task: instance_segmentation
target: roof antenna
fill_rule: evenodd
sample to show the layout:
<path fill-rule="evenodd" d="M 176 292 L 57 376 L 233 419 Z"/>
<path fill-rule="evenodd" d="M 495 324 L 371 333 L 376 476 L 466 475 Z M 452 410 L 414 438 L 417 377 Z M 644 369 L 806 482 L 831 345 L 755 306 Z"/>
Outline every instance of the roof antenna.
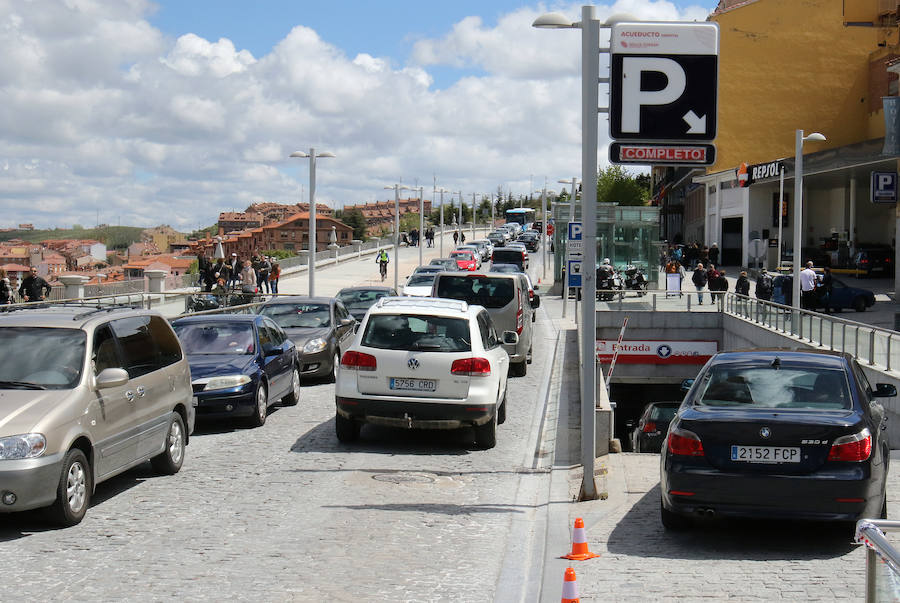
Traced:
<path fill-rule="evenodd" d="M 775 369 L 775 370 L 779 370 L 781 365 L 780 358 L 776 357 L 771 363 L 771 367 Z"/>

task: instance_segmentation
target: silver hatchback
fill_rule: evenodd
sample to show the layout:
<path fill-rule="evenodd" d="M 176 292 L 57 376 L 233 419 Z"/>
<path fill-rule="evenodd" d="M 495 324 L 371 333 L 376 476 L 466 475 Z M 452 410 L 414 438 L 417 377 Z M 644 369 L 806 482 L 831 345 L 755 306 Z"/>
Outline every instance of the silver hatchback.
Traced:
<path fill-rule="evenodd" d="M 148 460 L 163 475 L 179 472 L 196 416 L 188 364 L 180 344 L 168 322 L 159 313 L 142 310 L 69 306 L 15 309 L 0 315 L 0 513 L 47 507 L 54 522 L 68 526 L 81 522 L 97 484 Z"/>

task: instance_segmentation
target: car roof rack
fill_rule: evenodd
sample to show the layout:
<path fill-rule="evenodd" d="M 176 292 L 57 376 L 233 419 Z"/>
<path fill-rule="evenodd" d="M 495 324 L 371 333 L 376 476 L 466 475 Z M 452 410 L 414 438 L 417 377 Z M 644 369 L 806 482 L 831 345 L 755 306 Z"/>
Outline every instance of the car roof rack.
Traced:
<path fill-rule="evenodd" d="M 376 307 L 420 307 L 425 306 L 435 308 L 444 308 L 457 310 L 465 313 L 468 309 L 468 303 L 461 300 L 455 300 L 443 298 L 433 298 L 423 297 L 419 298 L 401 297 L 382 297 L 376 303 Z"/>

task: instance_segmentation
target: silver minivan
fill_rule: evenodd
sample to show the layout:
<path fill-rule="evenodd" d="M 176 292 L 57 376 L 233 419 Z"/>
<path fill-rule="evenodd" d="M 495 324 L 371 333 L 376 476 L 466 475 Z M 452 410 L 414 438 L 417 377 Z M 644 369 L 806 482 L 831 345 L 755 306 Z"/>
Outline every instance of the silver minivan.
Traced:
<path fill-rule="evenodd" d="M 149 310 L 68 306 L 15 308 L 0 314 L 0 513 L 47 507 L 52 521 L 67 526 L 81 522 L 97 484 L 148 460 L 158 473 L 173 474 L 180 470 L 196 414 L 188 364 L 181 345 L 166 318 Z"/>
<path fill-rule="evenodd" d="M 535 294 L 530 300 L 527 282 L 517 274 L 502 273 L 442 272 L 435 276 L 432 291 L 432 297 L 462 300 L 468 303 L 485 307 L 499 332 L 512 331 L 518 333 L 518 341 L 514 344 L 503 344 L 510 358 L 509 374 L 515 376 L 524 376 L 527 372 L 527 364 L 531 363 L 532 354 L 533 314 L 540 304 L 540 296 Z"/>

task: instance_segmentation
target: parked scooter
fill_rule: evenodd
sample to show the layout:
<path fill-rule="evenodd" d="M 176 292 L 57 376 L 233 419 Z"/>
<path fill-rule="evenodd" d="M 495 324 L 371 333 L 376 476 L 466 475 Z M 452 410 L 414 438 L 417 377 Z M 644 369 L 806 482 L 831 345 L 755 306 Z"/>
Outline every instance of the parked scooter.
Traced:
<path fill-rule="evenodd" d="M 639 297 L 646 295 L 647 291 L 648 283 L 646 278 L 642 271 L 637 267 L 633 265 L 628 265 L 623 269 L 624 277 L 623 287 L 627 290 L 633 290 L 637 291 Z"/>

